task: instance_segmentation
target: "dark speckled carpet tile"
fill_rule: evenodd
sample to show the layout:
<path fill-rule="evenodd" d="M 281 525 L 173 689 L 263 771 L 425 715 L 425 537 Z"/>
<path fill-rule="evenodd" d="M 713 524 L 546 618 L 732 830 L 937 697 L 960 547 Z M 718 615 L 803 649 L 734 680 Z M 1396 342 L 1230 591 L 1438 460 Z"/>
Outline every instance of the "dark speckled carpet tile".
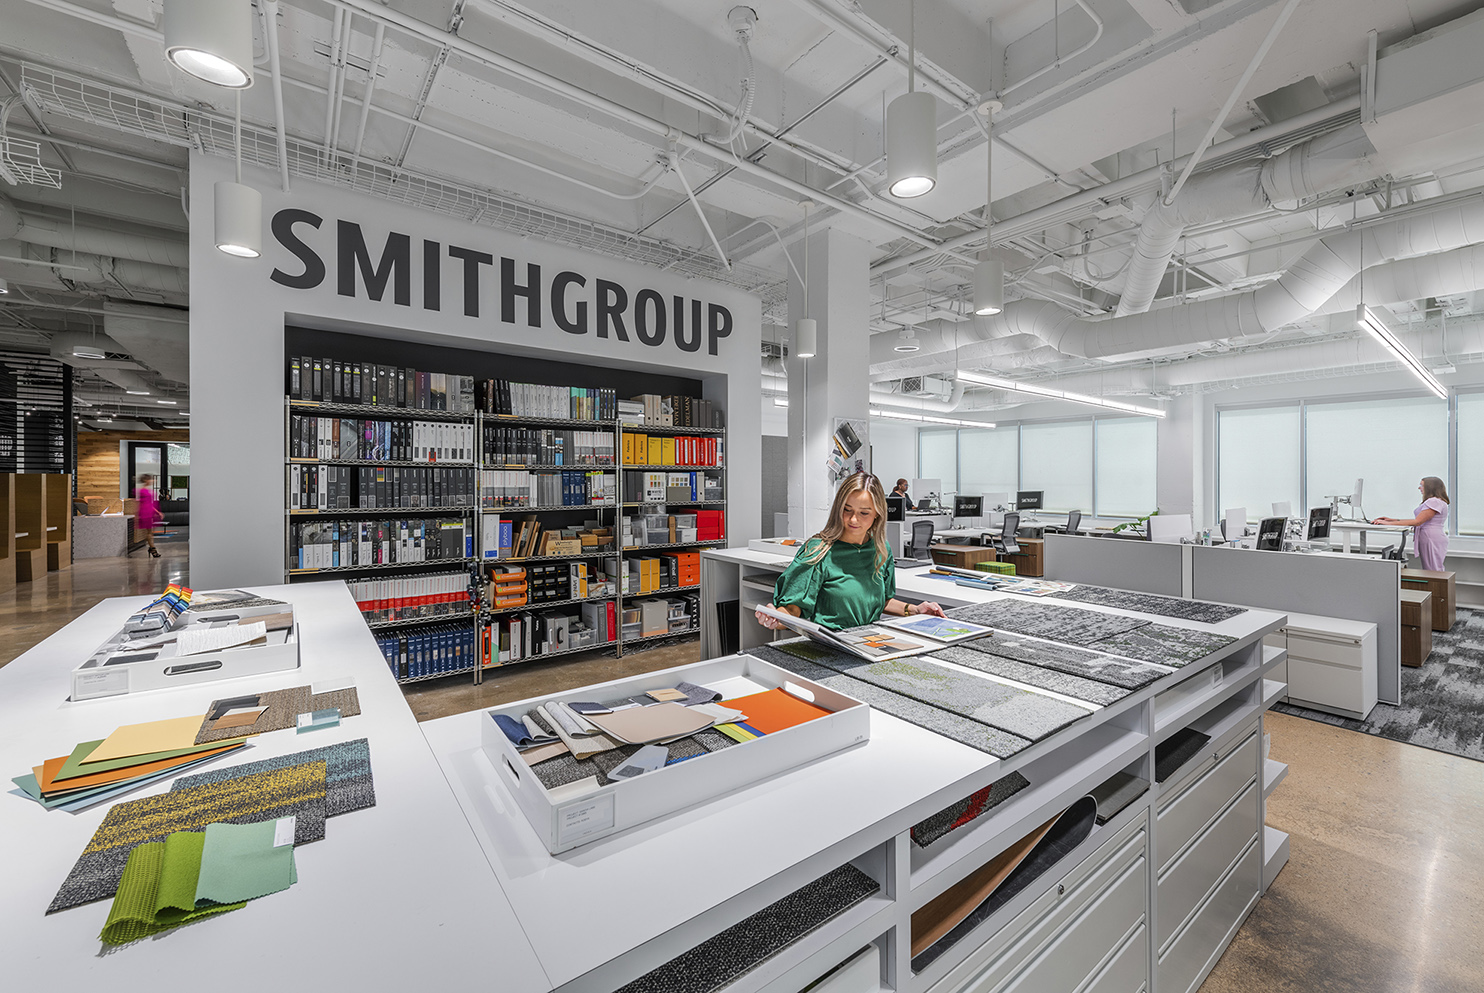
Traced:
<path fill-rule="evenodd" d="M 1017 682 L 1058 693 L 1101 706 L 1115 702 L 1133 691 L 1123 688 L 980 651 L 974 651 L 964 647 L 951 647 L 932 653 L 928 657 L 953 663 Z"/>
<path fill-rule="evenodd" d="M 835 917 L 879 891 L 879 883 L 849 863 L 829 873 L 619 989 L 618 993 L 710 993 L 730 984 L 756 966 Z"/>
<path fill-rule="evenodd" d="M 963 648 L 1077 676 L 1129 690 L 1139 689 L 1168 674 L 1172 669 L 1140 661 L 1110 656 L 1094 651 L 1037 640 L 1011 632 L 997 632 L 992 636 L 962 643 Z"/>
<path fill-rule="evenodd" d="M 1234 637 L 1158 624 L 1149 625 L 1094 642 L 1090 648 L 1138 660 L 1177 668 L 1204 658 L 1234 642 Z"/>
<path fill-rule="evenodd" d="M 1032 744 L 1029 740 L 897 693 L 882 689 L 818 664 L 813 659 L 827 653 L 806 641 L 749 648 L 748 653 L 803 677 L 859 700 L 875 709 L 998 758 L 1007 758 Z"/>
<path fill-rule="evenodd" d="M 1284 703 L 1274 704 L 1274 711 L 1465 757 L 1484 762 L 1484 611 L 1458 607 L 1455 623 L 1449 632 L 1433 632 L 1433 649 L 1422 667 L 1401 669 L 1401 706 L 1378 703 L 1364 722 Z"/>
<path fill-rule="evenodd" d="M 1087 603 L 1211 624 L 1219 623 L 1246 612 L 1247 608 L 1189 599 L 1088 585 L 1080 585 L 1071 590 L 1052 594 L 1053 598 Z"/>
<path fill-rule="evenodd" d="M 946 612 L 949 617 L 989 626 L 997 630 L 1006 630 L 1068 644 L 1085 645 L 1150 624 L 1147 620 L 1126 617 L 1048 603 L 1043 600 L 1000 599 L 995 601 L 954 608 Z"/>

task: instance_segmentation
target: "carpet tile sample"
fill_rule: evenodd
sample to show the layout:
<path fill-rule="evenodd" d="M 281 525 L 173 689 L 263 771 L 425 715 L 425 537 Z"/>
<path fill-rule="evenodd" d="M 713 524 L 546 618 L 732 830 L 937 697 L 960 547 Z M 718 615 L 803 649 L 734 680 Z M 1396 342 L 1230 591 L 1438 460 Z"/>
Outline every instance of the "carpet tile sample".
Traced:
<path fill-rule="evenodd" d="M 1148 781 L 1126 772 L 1120 771 L 1094 789 L 1091 794 L 1097 805 L 1097 823 L 1101 825 L 1112 819 L 1147 790 L 1150 785 Z"/>
<path fill-rule="evenodd" d="M 964 647 L 952 646 L 929 654 L 926 658 L 947 661 L 1000 677 L 1055 692 L 1097 705 L 1108 705 L 1130 694 L 1131 690 L 1003 657 L 981 651 L 974 651 Z"/>
<path fill-rule="evenodd" d="M 1155 757 L 1155 778 L 1157 783 L 1164 783 L 1185 764 L 1197 756 L 1210 740 L 1210 736 L 1188 727 L 1178 731 L 1156 746 Z"/>
<path fill-rule="evenodd" d="M 910 831 L 911 840 L 920 847 L 927 847 L 953 831 L 970 823 L 1031 784 L 1020 772 L 1014 772 L 1009 775 L 930 816 L 912 827 Z"/>
<path fill-rule="evenodd" d="M 334 708 L 340 710 L 342 718 L 360 715 L 357 690 L 353 687 L 312 695 L 308 685 L 255 694 L 259 705 L 265 705 L 269 708 L 247 729 L 252 735 L 296 727 L 298 714 Z M 210 719 L 203 721 L 194 741 L 200 744 L 243 735 L 244 728 L 217 728 Z M 219 701 L 214 701 L 208 711 L 208 716 L 215 711 Z"/>
<path fill-rule="evenodd" d="M 1190 599 L 1086 585 L 1080 585 L 1071 590 L 1050 595 L 1054 598 L 1096 604 L 1144 613 L 1161 615 L 1210 624 L 1219 623 L 1246 612 L 1247 608 Z"/>
<path fill-rule="evenodd" d="M 1234 642 L 1234 637 L 1157 624 L 1149 625 L 1106 638 L 1089 646 L 1098 650 L 1138 660 L 1177 668 L 1204 658 Z"/>
<path fill-rule="evenodd" d="M 197 909 L 194 902 L 205 838 L 203 831 L 174 832 L 163 841 L 138 845 L 130 853 L 100 938 L 105 944 L 117 945 L 141 939 L 171 928 L 243 907 L 245 902 L 212 905 Z"/>
<path fill-rule="evenodd" d="M 370 760 L 368 739 L 362 738 L 273 758 L 221 768 L 180 778 L 173 784 L 172 791 L 194 788 L 321 760 L 326 763 L 326 800 L 327 816 L 336 816 L 353 811 L 375 806 L 376 801 Z"/>
<path fill-rule="evenodd" d="M 873 708 L 998 758 L 1006 758 L 1029 746 L 1030 740 L 966 718 L 952 712 L 876 686 L 815 663 L 788 650 L 800 647 L 813 648 L 804 642 L 748 648 L 748 653 L 815 682 L 864 702 Z"/>
<path fill-rule="evenodd" d="M 1047 603 L 1042 600 L 1001 600 L 955 608 L 946 612 L 949 617 L 989 626 L 997 630 L 1007 630 L 1068 644 L 1085 645 L 1147 625 L 1150 621 Z"/>
<path fill-rule="evenodd" d="M 213 823 L 206 828 L 198 881 L 194 897 L 197 905 L 234 903 L 251 900 L 287 889 L 294 881 L 294 845 L 274 846 L 277 821 L 262 821 L 248 824 Z"/>
<path fill-rule="evenodd" d="M 710 993 L 728 984 L 836 916 L 880 891 L 878 882 L 848 863 L 811 883 L 622 987 L 618 993 Z"/>
<path fill-rule="evenodd" d="M 141 844 L 165 840 L 173 832 L 200 830 L 215 822 L 248 823 L 293 815 L 297 816 L 295 844 L 323 839 L 326 810 L 326 764 L 322 761 L 268 771 L 250 777 L 175 791 L 112 806 L 46 911 L 52 913 L 114 895 L 132 849 Z"/>
<path fill-rule="evenodd" d="M 1097 681 L 1130 690 L 1139 689 L 1168 674 L 1171 670 L 1135 660 L 1114 657 L 1097 652 L 1038 640 L 1008 632 L 997 632 L 993 636 L 965 643 L 961 647 Z"/>
<path fill-rule="evenodd" d="M 576 759 L 570 752 L 535 764 L 530 768 L 545 788 L 549 790 L 596 775 L 601 785 L 613 782 L 607 775 L 625 762 L 641 748 L 637 745 L 624 745 L 585 759 Z M 667 765 L 708 754 L 738 743 L 719 731 L 709 728 L 690 736 L 664 745 L 668 752 Z"/>
<path fill-rule="evenodd" d="M 1091 710 L 1041 694 L 953 670 L 918 656 L 880 662 L 854 661 L 850 663 L 833 661 L 828 665 L 856 679 L 960 715 L 1032 741 L 1039 740 L 1090 714 Z"/>

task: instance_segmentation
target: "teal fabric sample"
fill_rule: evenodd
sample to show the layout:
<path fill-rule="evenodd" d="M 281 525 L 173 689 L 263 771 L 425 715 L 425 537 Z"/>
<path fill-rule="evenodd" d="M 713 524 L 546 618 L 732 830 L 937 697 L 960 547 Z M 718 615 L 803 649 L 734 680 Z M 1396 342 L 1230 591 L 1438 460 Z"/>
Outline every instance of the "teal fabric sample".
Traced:
<path fill-rule="evenodd" d="M 287 889 L 294 881 L 293 845 L 291 832 L 288 843 L 275 846 L 276 820 L 245 824 L 213 823 L 206 828 L 199 877 L 194 896 L 197 905 L 222 904 L 245 901 Z"/>

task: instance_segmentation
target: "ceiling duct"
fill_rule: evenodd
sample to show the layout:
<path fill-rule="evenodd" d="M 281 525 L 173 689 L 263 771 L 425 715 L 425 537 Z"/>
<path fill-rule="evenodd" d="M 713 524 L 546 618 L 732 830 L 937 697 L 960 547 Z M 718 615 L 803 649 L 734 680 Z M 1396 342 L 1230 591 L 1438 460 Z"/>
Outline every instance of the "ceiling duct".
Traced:
<path fill-rule="evenodd" d="M 178 308 L 111 302 L 104 303 L 104 326 L 108 334 L 141 364 L 178 383 L 187 384 L 190 378 L 189 312 Z"/>
<path fill-rule="evenodd" d="M 119 344 L 106 336 L 85 332 L 64 331 L 53 333 L 49 346 L 51 356 L 71 366 L 90 367 L 96 364 L 112 364 L 107 358 L 108 353 L 121 353 L 125 351 Z"/>
<path fill-rule="evenodd" d="M 74 251 L 163 266 L 187 268 L 189 264 L 189 249 L 187 239 L 119 232 L 87 225 L 77 225 L 56 219 L 18 210 L 14 203 L 0 194 L 0 239 L 12 238 L 35 245 L 67 251 Z"/>

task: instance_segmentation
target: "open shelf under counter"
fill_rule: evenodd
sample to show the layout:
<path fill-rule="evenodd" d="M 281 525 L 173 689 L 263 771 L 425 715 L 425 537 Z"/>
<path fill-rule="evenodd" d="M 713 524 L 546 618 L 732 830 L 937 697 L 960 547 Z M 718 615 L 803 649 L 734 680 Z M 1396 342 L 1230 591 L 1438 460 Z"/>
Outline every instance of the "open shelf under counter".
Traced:
<path fill-rule="evenodd" d="M 1265 711 L 1287 694 L 1287 682 L 1265 678 L 1262 682 L 1262 707 Z"/>
<path fill-rule="evenodd" d="M 1288 834 L 1275 828 L 1264 825 L 1262 829 L 1264 858 L 1263 873 L 1263 887 L 1264 891 L 1271 886 L 1278 873 L 1288 860 L 1290 852 L 1290 840 Z"/>
<path fill-rule="evenodd" d="M 1263 797 L 1265 801 L 1288 775 L 1288 764 L 1269 758 L 1264 760 L 1263 787 Z"/>
<path fill-rule="evenodd" d="M 1210 709 L 1223 699 L 1260 680 L 1262 667 L 1249 659 L 1243 661 L 1239 655 L 1233 655 L 1201 671 L 1154 697 L 1155 735 L 1161 736 L 1179 729 Z"/>
<path fill-rule="evenodd" d="M 473 412 L 466 413 L 441 410 L 425 410 L 415 408 L 302 400 L 289 397 L 286 404 L 293 410 L 314 413 L 341 415 L 352 415 L 371 418 L 422 419 L 471 422 L 476 418 Z"/>

